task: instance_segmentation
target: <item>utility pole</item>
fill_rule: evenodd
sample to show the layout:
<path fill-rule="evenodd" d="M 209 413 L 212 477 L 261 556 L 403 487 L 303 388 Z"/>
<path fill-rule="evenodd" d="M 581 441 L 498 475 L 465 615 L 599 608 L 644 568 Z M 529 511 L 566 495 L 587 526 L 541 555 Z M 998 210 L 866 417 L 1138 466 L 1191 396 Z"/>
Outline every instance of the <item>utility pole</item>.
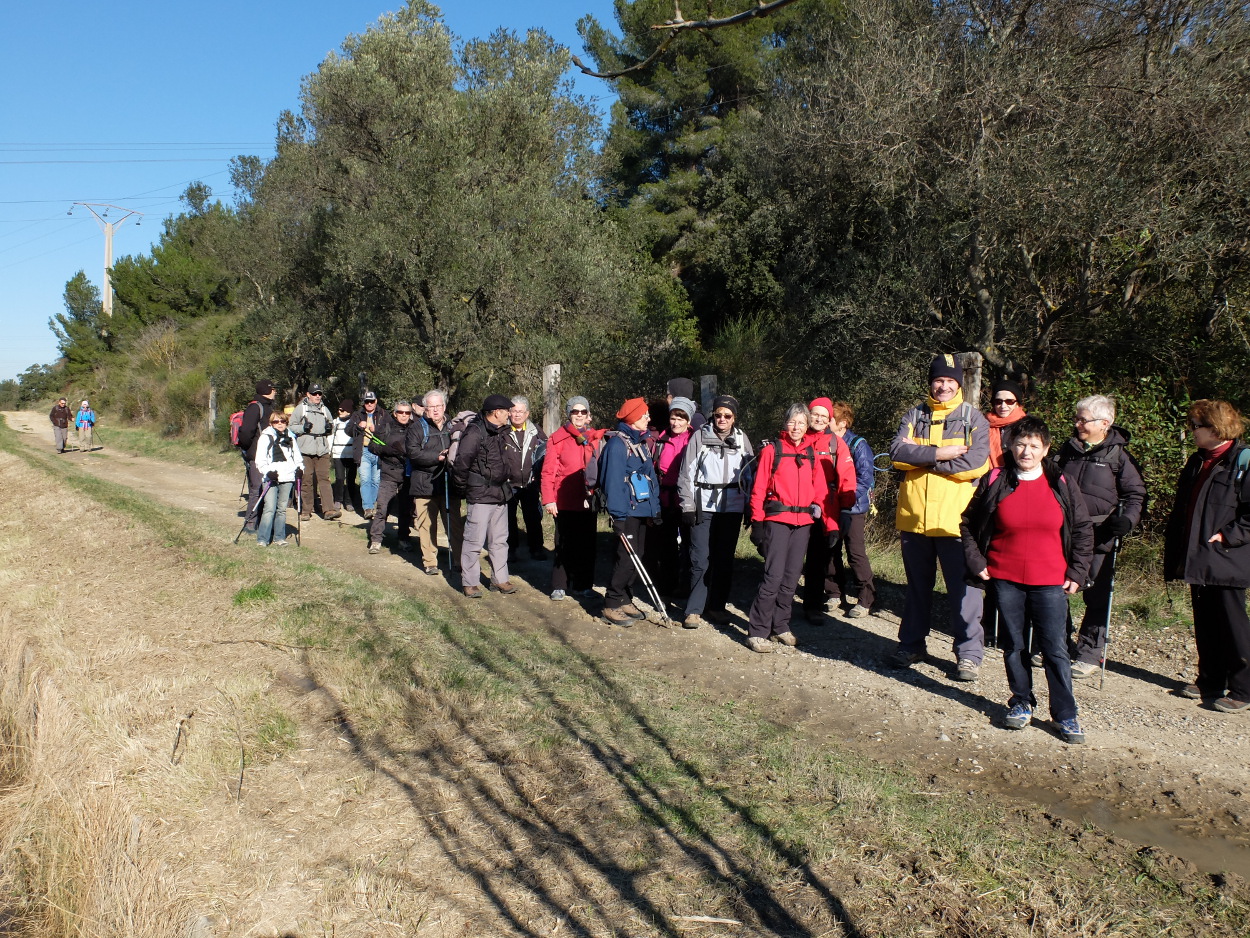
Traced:
<path fill-rule="evenodd" d="M 73 206 L 81 206 L 87 209 L 94 217 L 105 235 L 103 288 L 102 295 L 104 313 L 111 319 L 113 306 L 113 293 L 111 283 L 111 270 L 113 259 L 112 246 L 114 233 L 130 216 L 144 216 L 141 212 L 103 203 L 74 202 Z M 116 222 L 106 220 L 110 210 L 125 213 Z M 97 208 L 103 208 L 103 214 L 96 212 Z M 72 214 L 72 207 L 67 214 Z M 141 223 L 137 219 L 136 226 Z"/>

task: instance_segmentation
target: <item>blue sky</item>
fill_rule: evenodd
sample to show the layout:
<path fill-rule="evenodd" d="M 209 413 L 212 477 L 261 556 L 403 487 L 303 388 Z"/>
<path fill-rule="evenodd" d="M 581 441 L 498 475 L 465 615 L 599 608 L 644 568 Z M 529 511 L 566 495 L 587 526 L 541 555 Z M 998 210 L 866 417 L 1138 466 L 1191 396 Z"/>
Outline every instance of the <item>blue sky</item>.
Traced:
<path fill-rule="evenodd" d="M 82 208 L 66 215 L 74 201 L 110 203 L 146 213 L 139 227 L 131 217 L 114 234 L 114 257 L 147 252 L 160 233 L 163 218 L 181 209 L 177 198 L 191 180 L 202 180 L 219 196 L 229 199 L 228 159 L 239 153 L 271 156 L 274 122 L 282 109 L 297 109 L 300 80 L 349 34 L 363 31 L 382 14 L 402 6 L 397 0 L 217 0 L 204 5 L 128 0 L 113 4 L 58 0 L 46 4 L 7 4 L 0 67 L 0 255 L 0 379 L 15 377 L 32 364 L 52 363 L 59 354 L 47 320 L 62 309 L 63 285 L 81 268 L 96 285 L 101 285 L 105 238 L 96 223 Z M 462 39 L 486 35 L 501 26 L 520 32 L 538 26 L 581 55 L 575 22 L 587 13 L 614 27 L 611 0 L 448 0 L 440 5 L 449 29 Z M 607 83 L 578 75 L 578 89 L 606 111 L 612 95 Z"/>

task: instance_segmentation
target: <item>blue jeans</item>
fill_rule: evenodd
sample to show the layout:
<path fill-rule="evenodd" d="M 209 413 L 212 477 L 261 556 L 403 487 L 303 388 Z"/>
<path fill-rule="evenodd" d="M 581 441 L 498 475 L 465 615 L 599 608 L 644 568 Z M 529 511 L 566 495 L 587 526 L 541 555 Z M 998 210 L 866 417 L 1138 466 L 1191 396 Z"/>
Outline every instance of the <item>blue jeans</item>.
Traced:
<path fill-rule="evenodd" d="M 260 522 L 257 531 L 257 543 L 263 545 L 269 544 L 271 537 L 276 541 L 286 540 L 286 516 L 289 500 L 294 487 L 293 482 L 271 484 L 265 493 Z"/>
<path fill-rule="evenodd" d="M 999 634 L 1011 696 L 1008 706 L 1020 703 L 1035 707 L 1026 623 L 1031 623 L 1034 631 L 1033 645 L 1042 652 L 1049 693 L 1050 715 L 1056 721 L 1077 717 L 1077 707 L 1072 688 L 1072 674 L 1066 634 L 1067 597 L 1061 586 L 1031 586 L 1003 580 L 993 580 L 992 587 L 995 591 L 999 615 Z"/>
<path fill-rule="evenodd" d="M 381 479 L 380 468 L 377 455 L 366 449 L 362 453 L 359 481 L 361 497 L 361 506 L 363 510 L 375 508 Z M 381 506 L 385 514 L 386 506 Z"/>

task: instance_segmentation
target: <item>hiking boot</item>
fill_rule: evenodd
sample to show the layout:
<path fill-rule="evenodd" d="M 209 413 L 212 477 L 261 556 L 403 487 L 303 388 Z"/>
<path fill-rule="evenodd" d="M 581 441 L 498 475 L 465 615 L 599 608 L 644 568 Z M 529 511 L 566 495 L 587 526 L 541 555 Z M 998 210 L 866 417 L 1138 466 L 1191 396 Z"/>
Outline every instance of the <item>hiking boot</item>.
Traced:
<path fill-rule="evenodd" d="M 641 611 L 631 602 L 619 607 L 619 611 L 629 616 L 633 619 L 641 620 L 646 618 L 646 614 Z"/>
<path fill-rule="evenodd" d="M 299 518 L 301 522 L 307 522 L 311 520 L 312 516 L 311 514 L 300 514 Z"/>
<path fill-rule="evenodd" d="M 703 620 L 713 625 L 718 626 L 729 624 L 731 617 L 727 611 L 723 610 L 705 610 L 702 616 Z"/>
<path fill-rule="evenodd" d="M 686 629 L 696 629 L 705 623 L 703 619 L 699 614 L 692 614 L 685 617 L 681 626 Z"/>
<path fill-rule="evenodd" d="M 1100 669 L 1099 665 L 1081 661 L 1073 661 L 1071 665 L 1072 677 L 1073 680 L 1085 680 L 1099 673 Z"/>
<path fill-rule="evenodd" d="M 1030 725 L 1032 718 L 1032 709 L 1027 705 L 1018 703 L 1010 706 L 1007 711 L 1003 721 L 1006 728 L 1013 730 L 1022 730 Z"/>
<path fill-rule="evenodd" d="M 376 554 L 380 553 L 381 549 L 381 542 L 371 542 L 368 547 L 368 554 Z"/>
<path fill-rule="evenodd" d="M 969 659 L 960 659 L 957 663 L 954 677 L 956 681 L 967 682 L 972 682 L 979 679 L 980 664 Z"/>
<path fill-rule="evenodd" d="M 808 623 L 813 626 L 822 626 L 827 624 L 828 620 L 828 613 L 826 609 L 813 608 L 805 612 L 805 617 Z"/>
<path fill-rule="evenodd" d="M 504 581 L 503 583 L 499 583 L 492 581 L 490 585 L 491 590 L 496 591 L 504 595 L 510 595 L 519 591 L 519 587 L 513 584 L 509 581 Z"/>
<path fill-rule="evenodd" d="M 927 656 L 924 652 L 912 652 L 899 648 L 887 661 L 887 666 L 896 669 L 902 669 L 909 668 L 913 665 L 924 661 Z"/>
<path fill-rule="evenodd" d="M 798 644 L 794 634 L 790 631 L 779 633 L 775 633 L 770 636 L 771 640 L 790 647 L 794 647 Z"/>
<path fill-rule="evenodd" d="M 566 591 L 562 589 L 555 589 L 550 595 L 550 599 L 553 601 L 564 601 L 567 597 Z"/>
<path fill-rule="evenodd" d="M 1240 712 L 1250 710 L 1250 701 L 1242 701 L 1227 696 L 1214 700 L 1213 707 L 1217 710 L 1228 713 Z"/>
<path fill-rule="evenodd" d="M 483 591 L 480 585 L 471 585 L 463 588 L 463 593 L 466 598 L 475 599 L 482 598 L 483 594 Z"/>
<path fill-rule="evenodd" d="M 1081 744 L 1085 742 L 1085 735 L 1076 718 L 1074 717 L 1065 720 L 1055 721 L 1061 737 L 1066 743 L 1073 744 Z M 1244 705 L 1250 707 L 1250 704 Z"/>
<path fill-rule="evenodd" d="M 845 614 L 847 618 L 862 618 L 870 615 L 870 609 L 862 604 L 857 604 L 857 605 L 850 607 Z"/>
<path fill-rule="evenodd" d="M 1204 696 L 1200 688 L 1195 684 L 1188 684 L 1181 688 L 1178 693 L 1181 697 L 1189 699 L 1198 700 L 1204 699 Z"/>
<path fill-rule="evenodd" d="M 549 551 L 544 547 L 539 547 L 530 551 L 530 557 L 534 560 L 546 560 L 549 556 Z"/>
<path fill-rule="evenodd" d="M 624 607 L 619 608 L 605 608 L 602 615 L 603 619 L 610 624 L 626 628 L 632 627 L 636 619 L 624 611 Z"/>
<path fill-rule="evenodd" d="M 372 520 L 375 514 L 375 509 L 370 508 L 365 510 L 363 516 L 365 520 Z"/>
<path fill-rule="evenodd" d="M 440 572 L 439 568 L 435 565 L 432 565 L 424 567 L 423 571 L 426 575 L 433 576 L 438 576 Z"/>
<path fill-rule="evenodd" d="M 763 638 L 754 636 L 749 636 L 746 641 L 746 646 L 755 653 L 766 654 L 772 652 L 772 647 L 769 641 Z"/>

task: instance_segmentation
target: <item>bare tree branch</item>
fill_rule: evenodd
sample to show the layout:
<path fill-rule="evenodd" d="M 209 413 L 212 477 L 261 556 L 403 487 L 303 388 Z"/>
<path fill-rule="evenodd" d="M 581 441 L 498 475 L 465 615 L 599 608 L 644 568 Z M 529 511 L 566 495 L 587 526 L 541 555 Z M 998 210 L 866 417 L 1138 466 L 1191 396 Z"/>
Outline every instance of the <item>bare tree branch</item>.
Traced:
<path fill-rule="evenodd" d="M 650 29 L 670 31 L 665 38 L 647 58 L 625 69 L 600 73 L 594 71 L 585 65 L 577 55 L 572 55 L 571 60 L 583 73 L 591 77 L 606 79 L 613 79 L 647 68 L 661 56 L 682 32 L 696 30 L 701 31 L 731 26 L 765 16 L 796 1 L 794 0 L 772 0 L 768 2 L 757 0 L 756 6 L 726 17 L 701 20 L 691 20 L 686 18 L 680 9 L 679 3 L 675 0 L 673 17 L 663 23 L 651 25 Z"/>

